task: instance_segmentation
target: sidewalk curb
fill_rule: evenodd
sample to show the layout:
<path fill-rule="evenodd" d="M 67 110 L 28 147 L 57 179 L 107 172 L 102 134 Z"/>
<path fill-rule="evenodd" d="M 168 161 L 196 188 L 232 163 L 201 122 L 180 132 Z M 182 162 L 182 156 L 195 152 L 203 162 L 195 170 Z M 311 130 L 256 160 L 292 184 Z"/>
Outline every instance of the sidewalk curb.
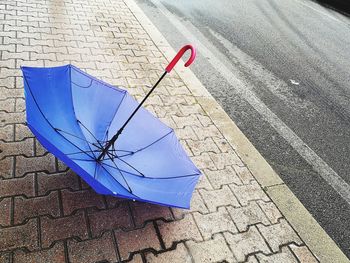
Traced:
<path fill-rule="evenodd" d="M 305 243 L 321 262 L 350 262 L 350 261 L 301 203 L 278 175 L 250 142 L 197 78 L 192 71 L 187 68 L 180 67 L 176 71 L 193 94 L 199 103 L 226 139 L 236 150 L 238 154 L 247 166 L 263 189 L 279 209 Z M 174 57 L 176 53 L 163 36 L 133 0 L 123 0 L 126 4 L 162 53 L 168 58 Z"/>

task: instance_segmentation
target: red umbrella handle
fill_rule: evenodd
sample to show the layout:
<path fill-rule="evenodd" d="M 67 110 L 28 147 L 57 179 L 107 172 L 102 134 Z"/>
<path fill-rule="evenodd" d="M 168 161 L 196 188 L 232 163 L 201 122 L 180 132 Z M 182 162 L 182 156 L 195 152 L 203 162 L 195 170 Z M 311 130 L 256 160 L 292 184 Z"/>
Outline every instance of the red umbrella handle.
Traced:
<path fill-rule="evenodd" d="M 171 73 L 170 72 L 187 50 L 189 49 L 191 50 L 191 54 L 189 59 L 188 60 L 185 64 L 184 66 L 187 67 L 192 64 L 196 56 L 196 51 L 194 47 L 192 45 L 188 44 L 188 45 L 183 46 L 177 54 L 165 69 L 167 73 Z"/>

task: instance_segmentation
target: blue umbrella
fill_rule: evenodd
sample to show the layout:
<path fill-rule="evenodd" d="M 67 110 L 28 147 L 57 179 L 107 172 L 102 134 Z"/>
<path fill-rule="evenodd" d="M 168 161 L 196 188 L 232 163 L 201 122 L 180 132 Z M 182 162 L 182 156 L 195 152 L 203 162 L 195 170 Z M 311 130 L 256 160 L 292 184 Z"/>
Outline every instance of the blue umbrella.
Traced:
<path fill-rule="evenodd" d="M 141 106 L 167 73 L 169 73 L 187 49 L 191 49 L 191 56 L 185 66 L 189 66 L 195 58 L 195 49 L 190 45 L 186 45 L 179 52 L 166 69 L 164 73 L 142 101 L 138 103 L 127 91 L 110 85 L 91 76 L 72 65 L 46 68 L 32 67 L 22 67 L 26 102 L 27 125 L 43 146 L 68 166 L 80 176 L 98 193 L 182 208 L 189 208 L 193 190 L 201 173 L 191 161 L 180 144 L 173 130 Z"/>

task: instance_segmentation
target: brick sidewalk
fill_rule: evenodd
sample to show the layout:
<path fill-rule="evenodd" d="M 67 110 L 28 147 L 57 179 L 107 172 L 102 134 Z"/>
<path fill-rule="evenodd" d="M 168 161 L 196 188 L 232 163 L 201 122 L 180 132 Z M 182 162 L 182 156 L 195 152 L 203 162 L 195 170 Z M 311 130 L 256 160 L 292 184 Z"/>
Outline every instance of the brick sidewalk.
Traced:
<path fill-rule="evenodd" d="M 112 84 L 125 86 L 132 95 L 140 100 L 148 89 L 144 85 L 153 85 L 168 62 L 122 0 L 57 1 L 7 1 L 0 3 L 0 187 L 0 262 L 96 262 L 100 261 L 165 262 L 317 262 L 309 250 L 264 192 L 236 153 L 198 103 L 189 90 L 175 72 L 166 78 L 148 101 L 147 108 L 174 129 L 192 159 L 204 174 L 193 196 L 191 212 L 163 207 L 98 195 L 63 164 L 41 147 L 25 125 L 23 87 L 19 66 L 52 66 L 71 63 Z"/>

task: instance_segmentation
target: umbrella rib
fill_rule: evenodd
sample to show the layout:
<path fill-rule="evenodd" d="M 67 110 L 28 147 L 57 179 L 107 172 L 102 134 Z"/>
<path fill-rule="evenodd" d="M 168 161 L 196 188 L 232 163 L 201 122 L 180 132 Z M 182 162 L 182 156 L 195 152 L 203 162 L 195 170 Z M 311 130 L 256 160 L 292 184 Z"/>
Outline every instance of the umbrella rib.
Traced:
<path fill-rule="evenodd" d="M 114 113 L 112 118 L 111 119 L 110 123 L 109 123 L 107 128 L 106 129 L 105 136 L 104 134 L 103 140 L 107 140 L 108 138 L 109 129 L 119 109 L 121 104 L 122 104 L 123 101 L 126 96 L 127 92 L 125 92 L 122 99 L 120 103 L 116 109 Z"/>
<path fill-rule="evenodd" d="M 83 152 L 75 152 L 71 153 L 65 153 L 65 155 L 73 155 L 80 154 Z M 91 151 L 86 151 L 87 153 L 94 152 L 99 152 L 99 150 L 95 150 Z"/>
<path fill-rule="evenodd" d="M 56 131 L 65 133 L 66 134 L 81 140 L 86 142 L 92 145 L 96 146 L 95 144 L 91 142 L 80 137 L 68 132 L 63 130 L 59 128 L 55 128 Z"/>
<path fill-rule="evenodd" d="M 200 175 L 201 174 L 197 173 L 195 174 L 191 174 L 179 176 L 160 177 L 146 177 L 146 176 L 143 178 L 152 179 L 158 179 L 163 180 L 170 179 L 174 179 L 188 177 L 192 177 Z M 128 171 L 122 170 L 124 169 L 117 168 L 105 163 L 102 164 L 105 165 L 111 168 L 119 170 L 123 172 L 125 172 L 133 176 L 138 177 L 142 177 L 138 175 L 130 172 Z"/>
<path fill-rule="evenodd" d="M 137 196 L 133 193 L 132 192 L 132 191 L 129 185 L 126 183 L 129 189 L 127 189 L 115 178 L 114 177 L 105 167 L 104 168 L 102 164 L 101 166 L 110 176 L 110 177 L 120 185 L 130 193 L 134 195 L 135 197 L 139 198 L 141 198 Z M 123 178 L 125 177 L 121 174 Z"/>
<path fill-rule="evenodd" d="M 43 117 L 52 129 L 55 130 L 57 134 L 58 134 L 68 142 L 75 147 L 91 158 L 94 158 L 95 156 L 93 157 L 84 151 L 79 147 L 73 143 L 64 136 L 56 131 L 54 126 L 53 128 L 53 126 L 49 121 L 41 109 L 33 94 L 28 82 L 25 76 L 23 74 L 23 77 L 25 81 L 26 82 L 31 95 L 39 111 L 42 115 Z"/>
<path fill-rule="evenodd" d="M 112 161 L 118 170 L 125 182 L 130 190 L 131 194 L 132 192 L 131 187 L 129 185 L 126 179 L 121 171 L 118 166 L 112 158 Z M 107 155 L 109 156 L 108 152 Z"/>
<path fill-rule="evenodd" d="M 78 124 L 79 124 L 89 132 L 89 134 L 91 134 L 96 141 L 100 146 L 102 149 L 103 147 L 103 146 L 100 142 L 90 130 L 79 120 L 77 119 Z"/>
<path fill-rule="evenodd" d="M 134 167 L 128 163 L 117 156 L 114 157 L 116 158 L 124 163 L 133 169 L 137 172 L 143 177 L 146 177 L 144 174 Z M 112 161 L 114 162 L 113 159 Z"/>
<path fill-rule="evenodd" d="M 129 153 L 131 154 L 125 154 L 118 157 L 123 157 L 132 155 L 137 153 L 141 151 L 146 149 L 147 148 L 153 145 L 166 137 L 170 134 L 174 132 L 174 131 L 172 128 L 171 131 L 161 137 L 148 145 L 143 147 L 139 149 L 134 152 Z"/>

